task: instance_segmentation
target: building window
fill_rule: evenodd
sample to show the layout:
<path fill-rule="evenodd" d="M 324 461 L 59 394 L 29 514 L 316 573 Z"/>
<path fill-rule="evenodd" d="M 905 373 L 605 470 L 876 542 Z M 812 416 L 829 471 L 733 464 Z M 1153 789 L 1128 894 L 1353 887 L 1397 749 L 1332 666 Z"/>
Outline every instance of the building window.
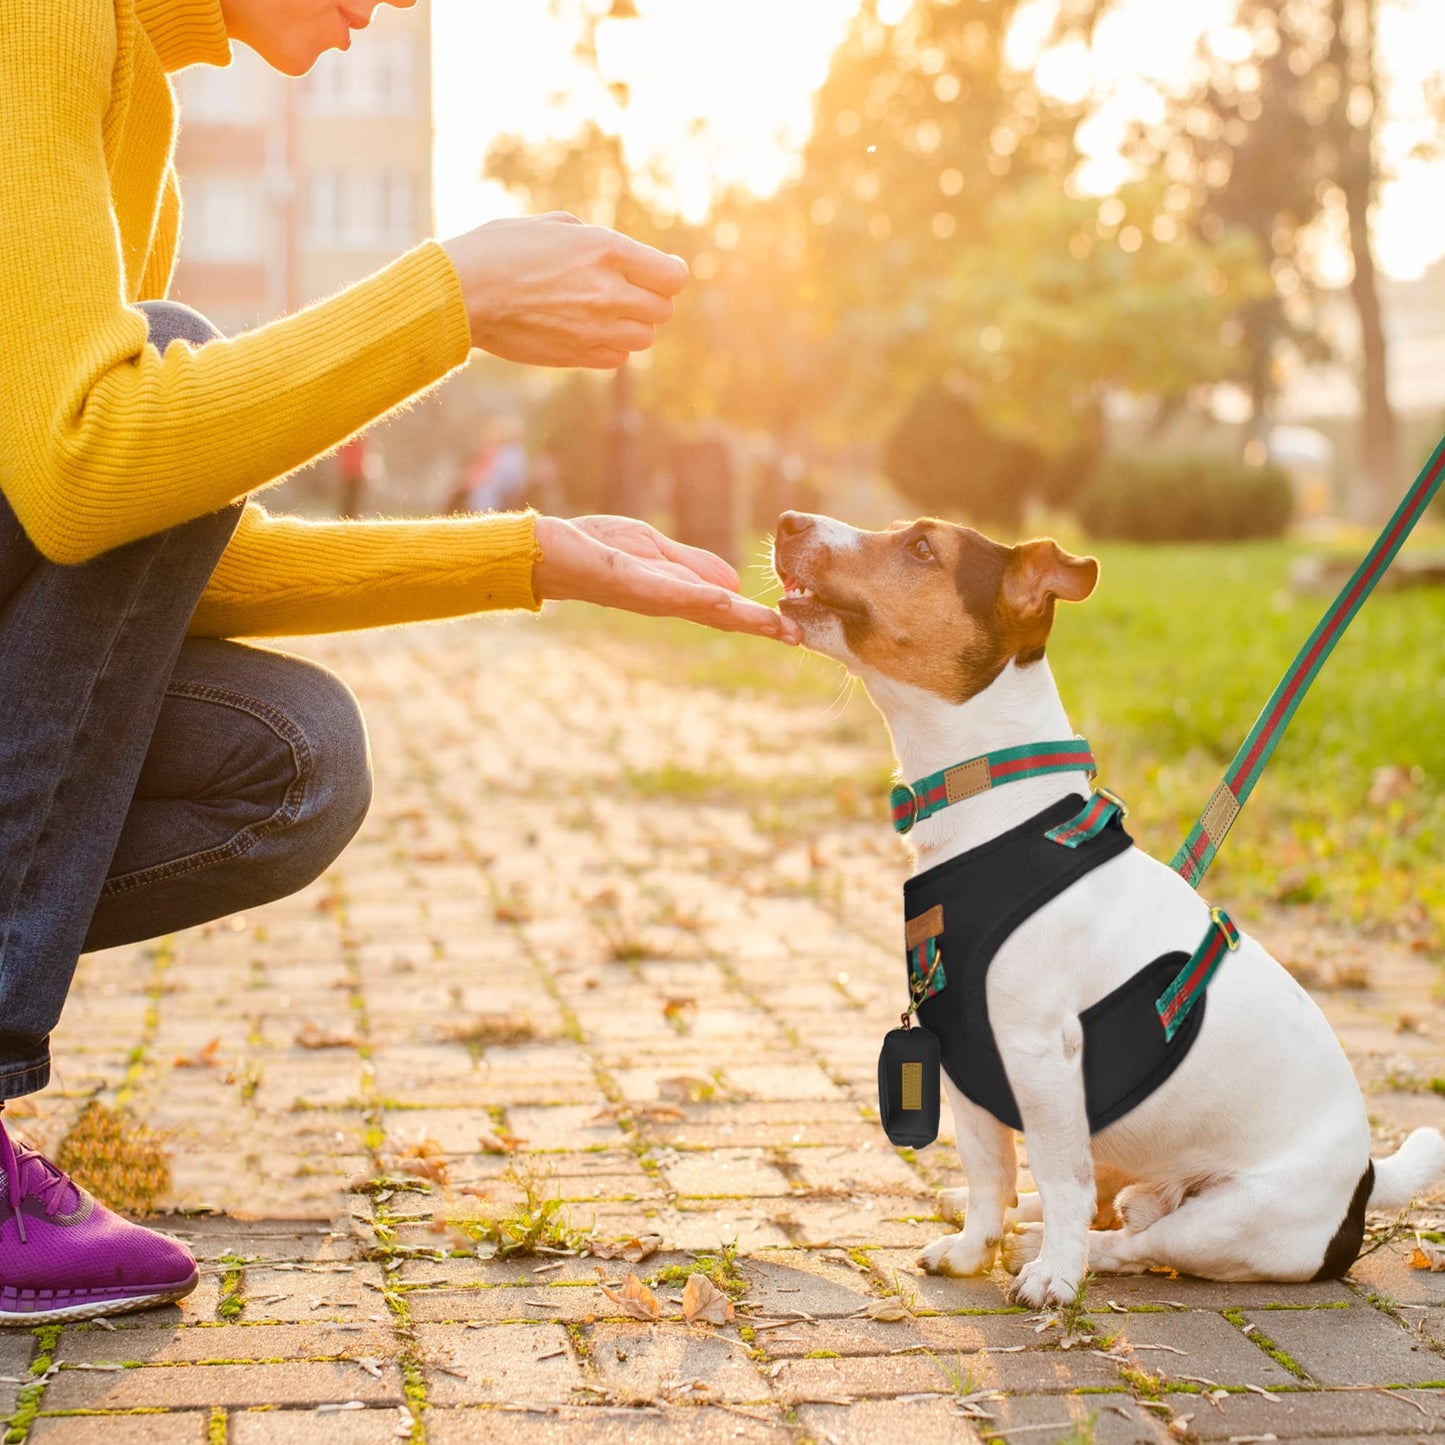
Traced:
<path fill-rule="evenodd" d="M 410 116 L 418 109 L 417 54 L 415 43 L 410 37 L 396 36 L 356 42 L 354 54 L 328 53 L 323 55 L 304 81 L 303 106 L 307 113 L 317 116 Z"/>
<path fill-rule="evenodd" d="M 309 179 L 306 242 L 311 249 L 347 251 L 382 251 L 403 248 L 415 240 L 415 187 L 412 177 L 406 173 L 358 169 L 322 169 L 312 172 Z"/>
<path fill-rule="evenodd" d="M 181 98 L 182 120 L 214 124 L 260 125 L 266 120 L 273 79 L 263 62 L 251 51 L 241 46 L 235 46 L 231 65 L 225 67 L 197 66 L 186 69 L 176 79 Z"/>
<path fill-rule="evenodd" d="M 211 176 L 195 178 L 185 184 L 182 235 L 185 254 L 191 260 L 221 263 L 260 263 L 264 258 L 266 207 L 260 181 L 245 177 Z"/>

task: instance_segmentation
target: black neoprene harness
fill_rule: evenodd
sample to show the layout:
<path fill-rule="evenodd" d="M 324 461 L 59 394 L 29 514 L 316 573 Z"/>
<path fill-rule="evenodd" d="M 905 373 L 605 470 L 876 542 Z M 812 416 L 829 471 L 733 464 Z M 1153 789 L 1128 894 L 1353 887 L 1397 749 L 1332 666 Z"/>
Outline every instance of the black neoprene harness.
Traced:
<path fill-rule="evenodd" d="M 1098 833 L 1076 846 L 1062 847 L 1044 835 L 1078 815 L 1085 799 L 1072 795 L 997 838 L 908 880 L 903 887 L 911 943 L 926 937 L 936 945 L 938 960 L 931 991 L 917 1007 L 918 1021 L 940 1039 L 942 1069 L 964 1095 L 1010 1127 L 1021 1130 L 1022 1119 L 996 1045 L 988 1011 L 986 986 L 989 967 L 1001 946 L 1025 920 L 1088 873 L 1133 846 L 1117 814 Z M 1123 1117 L 1156 1090 L 1185 1059 L 1201 1027 L 1206 1001 L 1202 993 L 1170 1037 L 1161 1027 L 1157 1001 L 1192 955 L 1181 949 L 1159 956 L 1082 1014 L 1085 1099 L 1092 1133 Z M 1050 967 L 1050 960 L 1039 959 L 1040 970 Z"/>

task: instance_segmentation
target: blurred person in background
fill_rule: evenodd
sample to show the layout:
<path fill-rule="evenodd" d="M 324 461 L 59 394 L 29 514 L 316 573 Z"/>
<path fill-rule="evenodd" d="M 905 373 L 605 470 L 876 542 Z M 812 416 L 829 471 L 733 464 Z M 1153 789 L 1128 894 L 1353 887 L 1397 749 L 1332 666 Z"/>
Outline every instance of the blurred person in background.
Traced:
<path fill-rule="evenodd" d="M 44 1089 L 51 1075 L 50 1044 L 80 952 L 158 936 L 293 892 L 321 873 L 358 828 L 371 796 L 366 728 L 347 686 L 317 664 L 228 640 L 387 625 L 571 598 L 796 641 L 791 623 L 738 596 L 733 569 L 632 519 L 503 513 L 411 521 L 311 521 L 270 515 L 249 495 L 330 450 L 465 363 L 473 346 L 518 363 L 614 369 L 651 344 L 687 277 L 683 261 L 563 214 L 490 223 L 441 244 L 431 239 L 331 298 L 231 340 L 190 309 L 167 301 L 180 226 L 175 94 L 166 75 L 190 64 L 228 65 L 231 39 L 244 41 L 280 72 L 297 77 L 368 24 L 378 0 L 4 0 L 0 7 L 0 631 L 0 1102 Z M 179 1241 L 118 1218 L 0 1124 L 0 1323 L 26 1326 L 120 1312 L 185 1296 L 198 1280 L 194 1258 Z"/>

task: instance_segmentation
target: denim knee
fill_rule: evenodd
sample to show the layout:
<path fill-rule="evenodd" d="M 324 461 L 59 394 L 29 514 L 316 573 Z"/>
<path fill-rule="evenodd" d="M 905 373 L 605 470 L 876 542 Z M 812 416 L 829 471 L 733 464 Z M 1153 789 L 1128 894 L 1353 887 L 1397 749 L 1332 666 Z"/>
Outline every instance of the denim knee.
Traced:
<path fill-rule="evenodd" d="M 359 703 L 345 682 L 319 664 L 292 659 L 306 671 L 295 718 L 305 738 L 309 755 L 302 812 L 293 828 L 289 854 L 297 875 L 292 890 L 305 886 L 325 870 L 361 827 L 372 800 L 373 780 L 368 734 Z"/>

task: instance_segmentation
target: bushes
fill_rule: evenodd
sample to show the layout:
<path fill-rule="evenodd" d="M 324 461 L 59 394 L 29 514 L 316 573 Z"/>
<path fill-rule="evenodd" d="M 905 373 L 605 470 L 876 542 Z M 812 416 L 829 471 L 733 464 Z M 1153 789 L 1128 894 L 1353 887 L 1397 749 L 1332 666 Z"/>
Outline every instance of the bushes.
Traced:
<path fill-rule="evenodd" d="M 1146 542 L 1183 541 L 1219 541 L 1275 537 L 1282 533 L 1292 512 L 1292 493 L 1287 475 L 1276 467 L 1249 467 L 1218 457 L 1140 459 L 1107 463 L 1075 502 L 1078 518 L 1091 537 Z"/>

